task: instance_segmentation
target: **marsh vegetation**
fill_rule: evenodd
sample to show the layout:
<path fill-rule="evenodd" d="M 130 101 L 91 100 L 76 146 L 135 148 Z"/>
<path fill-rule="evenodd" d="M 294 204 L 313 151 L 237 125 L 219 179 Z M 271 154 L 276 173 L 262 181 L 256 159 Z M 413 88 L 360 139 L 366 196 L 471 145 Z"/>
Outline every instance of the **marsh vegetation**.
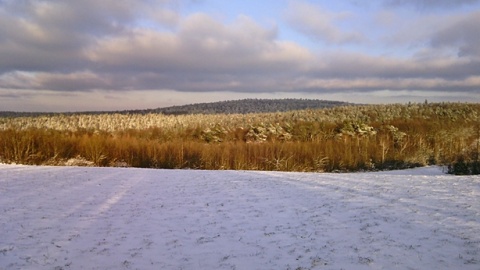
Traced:
<path fill-rule="evenodd" d="M 433 164 L 450 166 L 451 172 L 466 173 L 478 173 L 480 134 L 480 104 L 453 103 L 423 104 L 348 106 L 280 112 L 237 114 L 197 114 L 171 115 L 151 113 L 56 114 L 33 116 L 10 116 L 0 118 L 0 160 L 5 163 L 62 165 L 69 164 L 104 166 L 127 166 L 149 168 L 183 168 L 217 170 L 268 170 L 291 171 L 349 171 L 395 169 Z"/>

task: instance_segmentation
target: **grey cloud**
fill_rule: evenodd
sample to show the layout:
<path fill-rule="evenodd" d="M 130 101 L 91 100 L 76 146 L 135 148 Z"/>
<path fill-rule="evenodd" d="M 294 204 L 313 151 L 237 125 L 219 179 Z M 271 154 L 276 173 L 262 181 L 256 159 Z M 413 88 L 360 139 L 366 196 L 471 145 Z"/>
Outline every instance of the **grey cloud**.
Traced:
<path fill-rule="evenodd" d="M 401 6 L 405 5 L 410 6 L 414 6 L 418 8 L 425 9 L 451 8 L 472 4 L 480 2 L 480 0 L 385 0 L 385 4 L 393 6 Z"/>
<path fill-rule="evenodd" d="M 413 55 L 412 60 L 417 61 L 445 60 L 454 55 L 466 61 L 457 69 L 445 69 L 445 71 L 457 76 L 459 72 L 471 73 L 473 71 L 479 72 L 473 68 L 478 67 L 480 59 L 480 35 L 478 35 L 478 25 L 480 25 L 480 11 L 464 11 L 456 13 L 442 14 L 434 14 L 427 16 L 423 16 L 413 17 L 406 21 L 399 17 L 392 18 L 392 22 L 388 29 L 388 34 L 381 40 L 396 50 L 407 50 L 416 51 Z M 392 25 L 401 25 L 395 29 Z M 439 71 L 436 67 L 434 70 Z"/>
<path fill-rule="evenodd" d="M 99 37 L 76 50 L 72 49 L 69 57 L 65 57 L 65 52 L 44 50 L 40 51 L 37 46 L 28 47 L 24 46 L 0 47 L 0 54 L 12 56 L 3 62 L 5 76 L 0 77 L 0 88 L 35 89 L 47 89 L 61 91 L 80 91 L 96 89 L 124 90 L 166 88 L 201 91 L 224 90 L 244 90 L 251 88 L 244 82 L 256 80 L 263 81 L 268 77 L 272 78 L 298 72 L 304 64 L 314 57 L 308 50 L 292 42 L 277 40 L 277 29 L 261 27 L 248 17 L 240 17 L 230 25 L 225 25 L 203 14 L 197 14 L 186 18 L 179 24 L 177 32 L 161 31 L 144 28 L 138 28 Z M 256 85 L 266 85 L 260 82 Z"/>
<path fill-rule="evenodd" d="M 448 24 L 443 25 L 443 27 L 435 33 L 431 39 L 431 44 L 435 47 L 450 47 L 457 48 L 459 56 L 466 57 L 474 57 L 480 60 L 480 37 L 479 33 L 480 19 L 480 11 L 476 11 L 464 16 L 458 18 L 454 18 L 454 21 Z"/>
<path fill-rule="evenodd" d="M 112 0 L 98 1 L 94 0 L 74 1 L 62 1 L 58 0 L 40 1 L 26 0 L 22 1 L 0 1 L 0 55 L 2 59 L 0 63 L 0 74 L 11 70 L 68 72 L 76 68 L 84 69 L 88 63 L 84 55 L 84 49 L 95 43 L 97 39 L 107 36 L 113 36 L 130 31 L 133 24 L 147 11 L 154 17 L 157 23 L 161 21 L 162 15 L 171 25 L 175 16 L 174 12 L 163 6 L 173 1 L 161 0 L 150 0 L 140 1 L 130 0 L 120 1 Z"/>
<path fill-rule="evenodd" d="M 25 72 L 12 72 L 5 74 L 0 77 L 0 88 L 13 89 L 40 89 L 61 91 L 84 90 L 98 89 L 100 88 L 107 89 L 112 85 L 108 77 L 104 77 L 87 71 L 82 72 L 62 73 L 40 72 L 33 73 Z"/>
<path fill-rule="evenodd" d="M 0 97 L 3 99 L 18 99 L 24 97 L 24 94 L 20 93 L 16 93 L 12 92 L 2 93 L 0 91 Z"/>
<path fill-rule="evenodd" d="M 305 91 L 309 92 L 364 91 L 395 89 L 478 91 L 480 84 L 478 73 L 480 61 L 472 57 L 478 39 L 469 36 L 478 21 L 473 14 L 467 18 L 448 21 L 430 38 L 433 49 L 455 46 L 461 49 L 462 57 L 452 57 L 410 58 L 401 58 L 373 56 L 363 53 L 350 53 L 343 51 L 327 52 L 317 55 L 294 42 L 279 40 L 276 27 L 263 27 L 248 17 L 242 15 L 228 25 L 203 14 L 196 14 L 183 18 L 179 18 L 171 1 L 144 0 L 142 5 L 129 8 L 135 1 L 90 1 L 88 2 L 75 1 L 71 6 L 62 1 L 18 1 L 0 2 L 0 89 L 42 89 L 63 92 L 102 90 L 122 91 L 160 89 L 171 89 L 187 92 L 228 91 L 243 92 L 286 92 Z M 362 40 L 353 32 L 347 32 L 334 25 L 336 21 L 348 18 L 349 14 L 334 14 L 313 9 L 313 14 L 304 14 L 305 20 L 298 23 L 306 27 L 305 32 L 321 29 L 312 35 L 322 36 L 325 42 L 338 43 Z M 168 30 L 159 30 L 154 27 L 143 27 L 133 24 L 145 10 L 154 6 L 158 6 L 160 19 L 149 13 L 150 19 L 167 25 Z M 79 14 L 93 13 L 86 15 L 89 21 L 83 21 L 80 15 L 70 18 L 58 13 L 74 9 L 80 3 L 89 3 L 90 7 L 80 7 Z M 327 17 L 325 21 L 315 21 L 315 15 Z M 51 4 L 42 10 L 36 3 Z"/>
<path fill-rule="evenodd" d="M 425 90 L 464 92 L 470 92 L 474 93 L 480 91 L 480 76 L 478 72 L 480 66 L 480 62 L 454 58 L 425 60 L 421 59 L 397 59 L 390 57 L 375 57 L 362 54 L 353 54 L 337 53 L 335 54 L 321 56 L 322 64 L 315 65 L 311 70 L 302 77 L 298 78 L 295 82 L 299 89 L 306 91 L 368 91 L 389 89 L 394 90 L 401 90 L 405 89 L 426 91 Z"/>
<path fill-rule="evenodd" d="M 134 0 L 124 0 L 120 1 L 112 0 L 104 0 L 100 1 L 92 0 L 73 1 L 53 0 L 36 1 L 30 0 L 22 1 L 8 2 L 3 6 L 5 10 L 12 12 L 15 17 L 19 17 L 36 24 L 43 28 L 48 28 L 48 30 L 58 30 L 64 32 L 70 31 L 70 34 L 96 34 L 101 35 L 123 30 L 124 26 L 138 19 L 138 15 L 143 13 L 147 10 L 154 10 L 156 6 L 162 7 L 162 5 L 171 1 L 153 0 L 136 1 Z"/>
<path fill-rule="evenodd" d="M 374 77 L 358 79 L 317 79 L 301 80 L 297 83 L 302 86 L 297 89 L 307 92 L 335 92 L 339 91 L 346 92 L 367 92 L 385 90 L 397 91 L 404 90 L 429 91 L 459 93 L 475 93 L 480 91 L 480 76 L 472 77 L 465 80 L 449 80 L 440 78 L 432 79 L 419 78 L 415 79 L 399 79 L 377 78 Z"/>
<path fill-rule="evenodd" d="M 379 56 L 371 56 L 359 53 L 348 53 L 342 52 L 340 53 L 331 53 L 320 56 L 321 64 L 316 65 L 310 69 L 312 76 L 324 78 L 367 78 L 371 77 L 386 78 L 411 79 L 418 78 L 442 78 L 460 80 L 472 76 L 476 76 L 480 67 L 480 61 L 473 61 L 469 59 L 461 59 L 450 57 L 427 59 L 419 59 L 411 58 L 407 59 Z"/>

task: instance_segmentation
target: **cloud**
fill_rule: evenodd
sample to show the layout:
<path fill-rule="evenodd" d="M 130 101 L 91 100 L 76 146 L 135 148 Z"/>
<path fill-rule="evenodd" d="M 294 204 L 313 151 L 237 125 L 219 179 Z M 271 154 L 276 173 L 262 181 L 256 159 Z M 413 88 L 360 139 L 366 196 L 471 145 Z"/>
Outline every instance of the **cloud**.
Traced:
<path fill-rule="evenodd" d="M 392 6 L 414 6 L 421 9 L 433 9 L 446 8 L 450 8 L 461 7 L 459 6 L 474 4 L 480 2 L 480 0 L 385 0 L 385 4 Z"/>
<path fill-rule="evenodd" d="M 140 1 L 131 0 L 117 1 L 113 0 L 97 1 L 93 0 L 77 1 L 62 1 L 58 0 L 40 1 L 27 0 L 23 1 L 0 1 L 0 54 L 2 58 L 0 65 L 0 73 L 11 70 L 34 71 L 57 71 L 73 70 L 81 66 L 85 67 L 87 63 L 83 51 L 98 39 L 107 36 L 113 36 L 130 31 L 131 27 L 141 19 L 141 14 L 148 14 L 153 17 L 147 19 L 158 23 L 162 21 L 169 25 L 173 24 L 176 19 L 174 13 L 166 5 L 173 1 L 152 0 Z"/>
<path fill-rule="evenodd" d="M 317 40 L 330 44 L 335 44 L 356 43 L 364 41 L 365 37 L 361 33 L 352 31 L 345 31 L 335 24 L 347 20 L 353 15 L 347 12 L 336 13 L 323 9 L 319 6 L 301 1 L 292 1 L 286 14 L 286 18 L 295 29 Z"/>
<path fill-rule="evenodd" d="M 101 36 L 86 44 L 79 50 L 77 60 L 72 57 L 67 65 L 63 63 L 64 58 L 56 59 L 51 57 L 51 68 L 39 59 L 39 65 L 29 68 L 14 68 L 0 77 L 0 87 L 23 89 L 47 89 L 61 91 L 82 91 L 95 89 L 132 90 L 163 88 L 190 91 L 238 90 L 243 91 L 252 90 L 252 86 L 261 87 L 275 84 L 275 78 L 300 71 L 315 56 L 306 49 L 293 42 L 277 40 L 277 28 L 264 28 L 248 17 L 240 16 L 228 26 L 204 14 L 194 14 L 182 20 L 178 25 L 175 32 L 136 27 L 110 35 Z M 37 52 L 33 51 L 26 62 L 31 65 Z M 11 58 L 14 63 L 18 64 L 20 59 Z M 67 68 L 69 64 L 73 65 L 71 69 Z M 60 65 L 62 70 L 55 70 Z M 250 82 L 257 80 L 256 84 Z"/>
<path fill-rule="evenodd" d="M 276 31 L 272 29 L 264 29 L 247 17 L 240 17 L 231 25 L 224 25 L 203 14 L 195 14 L 183 21 L 179 27 L 178 33 L 172 33 L 160 32 L 147 29 L 136 29 L 130 33 L 100 40 L 96 45 L 89 49 L 87 55 L 91 61 L 108 68 L 120 68 L 135 71 L 172 72 L 218 72 L 222 73 L 235 72 L 257 72 L 261 70 L 265 72 L 273 72 L 285 65 L 297 64 L 311 57 L 310 53 L 305 49 L 291 42 L 276 41 Z"/>
<path fill-rule="evenodd" d="M 406 40 L 404 46 L 416 42 L 415 54 L 404 56 L 372 54 L 367 50 L 350 51 L 338 48 L 338 44 L 358 45 L 367 38 L 357 32 L 343 30 L 342 25 L 349 22 L 352 14 L 330 12 L 303 2 L 290 2 L 288 17 L 290 24 L 335 48 L 315 53 L 292 40 L 281 40 L 278 26 L 263 27 L 250 17 L 241 15 L 227 24 L 203 13 L 196 13 L 182 17 L 178 11 L 179 2 L 166 0 L 84 1 L 0 1 L 0 88 L 26 92 L 33 90 L 61 93 L 96 93 L 100 91 L 122 93 L 133 91 L 161 90 L 168 89 L 184 93 L 230 92 L 241 93 L 290 93 L 307 92 L 312 93 L 361 92 L 385 90 L 398 91 L 405 89 L 474 92 L 480 89 L 479 39 L 475 27 L 480 24 L 478 12 L 448 17 L 437 15 L 422 19 L 416 18 L 403 26 L 406 30 L 391 40 Z M 389 14 L 382 18 L 393 28 L 401 16 L 388 20 Z"/>
<path fill-rule="evenodd" d="M 439 78 L 462 79 L 471 76 L 478 75 L 478 71 L 477 67 L 480 67 L 480 63 L 467 58 L 462 59 L 455 57 L 446 57 L 426 59 L 422 58 L 405 58 L 386 56 L 373 56 L 363 53 L 341 52 L 332 52 L 323 54 L 318 57 L 320 63 L 311 68 L 312 76 L 333 78 L 363 78 L 374 77 L 407 79 L 412 78 Z"/>
<path fill-rule="evenodd" d="M 478 34 L 478 25 L 480 25 L 480 11 L 476 10 L 468 10 L 459 12 L 423 15 L 417 16 L 413 16 L 407 20 L 390 12 L 381 12 L 376 18 L 375 22 L 383 28 L 383 35 L 380 39 L 380 42 L 389 47 L 394 51 L 410 51 L 413 59 L 421 59 L 425 60 L 432 59 L 447 59 L 451 57 L 457 57 L 468 59 L 471 63 L 472 67 L 478 64 L 480 60 L 480 37 Z"/>
<path fill-rule="evenodd" d="M 456 89 L 461 89 L 466 92 L 474 92 L 480 90 L 480 76 L 472 76 L 468 78 L 460 80 L 449 80 L 442 78 L 412 78 L 406 79 L 384 78 L 379 78 L 371 77 L 367 78 L 349 79 L 312 79 L 296 82 L 304 87 L 300 88 L 304 91 L 341 91 L 369 92 L 379 90 L 394 90 L 396 91 L 409 89 L 412 90 L 420 90 L 424 91 L 428 90 L 443 91 L 450 92 Z"/>
<path fill-rule="evenodd" d="M 266 29 L 260 26 L 248 17 L 241 16 L 230 25 L 225 25 L 203 14 L 195 14 L 185 19 L 178 27 L 178 33 L 161 32 L 145 29 L 138 29 L 128 34 L 105 39 L 100 41 L 88 51 L 88 58 L 98 66 L 98 71 L 108 71 L 115 70 L 137 74 L 136 79 L 139 83 L 145 82 L 144 87 L 161 87 L 174 88 L 182 90 L 218 90 L 222 89 L 229 90 L 241 88 L 241 84 L 237 80 L 248 80 L 253 77 L 264 78 L 280 76 L 286 73 L 298 72 L 315 56 L 306 49 L 292 42 L 276 40 L 276 29 Z"/>
<path fill-rule="evenodd" d="M 448 24 L 443 24 L 433 35 L 431 39 L 431 45 L 434 47 L 442 47 L 453 48 L 457 50 L 460 57 L 472 57 L 480 61 L 480 36 L 478 33 L 480 22 L 480 11 L 475 11 L 463 16 L 453 17 Z"/>

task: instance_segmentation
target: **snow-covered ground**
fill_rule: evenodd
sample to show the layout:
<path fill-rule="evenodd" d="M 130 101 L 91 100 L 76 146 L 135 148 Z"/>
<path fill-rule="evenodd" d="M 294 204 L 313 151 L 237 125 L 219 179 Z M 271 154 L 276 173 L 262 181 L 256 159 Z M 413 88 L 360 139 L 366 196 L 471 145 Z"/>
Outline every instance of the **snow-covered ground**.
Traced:
<path fill-rule="evenodd" d="M 480 176 L 458 177 L 444 174 L 436 167 L 390 172 L 339 174 L 294 173 L 242 171 L 157 170 L 122 168 L 45 167 L 0 165 L 0 269 L 436 269 L 480 269 Z"/>

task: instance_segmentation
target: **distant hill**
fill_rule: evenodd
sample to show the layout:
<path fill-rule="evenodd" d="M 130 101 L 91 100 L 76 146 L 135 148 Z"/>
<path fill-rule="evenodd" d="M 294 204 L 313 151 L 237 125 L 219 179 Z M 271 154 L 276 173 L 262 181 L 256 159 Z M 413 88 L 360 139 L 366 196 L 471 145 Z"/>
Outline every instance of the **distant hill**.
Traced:
<path fill-rule="evenodd" d="M 19 112 L 14 112 L 8 111 L 0 112 L 0 117 L 41 116 L 51 116 L 57 114 L 71 115 L 76 114 L 106 114 L 110 113 L 125 114 L 137 114 L 160 113 L 168 115 L 197 114 L 218 114 L 216 113 L 233 114 L 262 113 L 267 112 L 281 112 L 308 109 L 317 109 L 341 106 L 355 105 L 356 104 L 346 102 L 310 99 L 244 99 L 242 100 L 236 100 L 205 103 L 201 103 L 185 105 L 166 107 L 153 109 L 137 110 L 111 111 L 66 112 L 62 113 Z"/>
<path fill-rule="evenodd" d="M 338 106 L 354 105 L 355 104 L 345 102 L 310 99 L 245 99 L 241 100 L 237 100 L 206 103 L 201 103 L 186 105 L 161 108 L 150 110 L 153 112 L 158 113 L 179 115 L 180 114 L 215 114 L 219 113 L 232 114 L 262 113 L 267 112 L 281 112 L 297 110 L 328 108 Z"/>

